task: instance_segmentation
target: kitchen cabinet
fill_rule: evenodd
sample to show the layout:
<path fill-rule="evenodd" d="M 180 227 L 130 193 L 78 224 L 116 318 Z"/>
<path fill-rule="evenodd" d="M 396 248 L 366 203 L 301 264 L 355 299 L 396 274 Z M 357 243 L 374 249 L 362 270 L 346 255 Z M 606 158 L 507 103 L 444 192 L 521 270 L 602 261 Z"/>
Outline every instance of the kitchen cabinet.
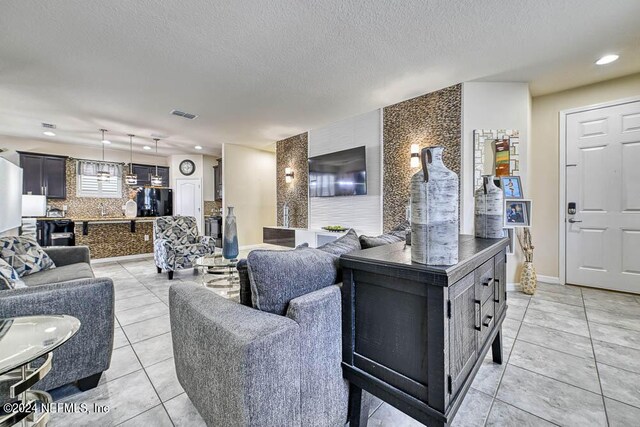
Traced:
<path fill-rule="evenodd" d="M 214 199 L 217 201 L 222 201 L 223 196 L 222 193 L 223 184 L 222 183 L 222 159 L 218 159 L 218 165 L 213 167 L 214 171 Z"/>
<path fill-rule="evenodd" d="M 133 164 L 133 172 L 137 175 L 138 179 L 137 186 L 151 186 L 151 176 L 155 173 L 156 167 L 153 165 Z M 158 173 L 162 178 L 162 187 L 170 187 L 170 180 L 169 175 L 170 167 L 158 166 Z"/>
<path fill-rule="evenodd" d="M 20 153 L 20 162 L 23 169 L 23 194 L 44 195 L 52 199 L 66 199 L 66 157 L 31 153 Z"/>

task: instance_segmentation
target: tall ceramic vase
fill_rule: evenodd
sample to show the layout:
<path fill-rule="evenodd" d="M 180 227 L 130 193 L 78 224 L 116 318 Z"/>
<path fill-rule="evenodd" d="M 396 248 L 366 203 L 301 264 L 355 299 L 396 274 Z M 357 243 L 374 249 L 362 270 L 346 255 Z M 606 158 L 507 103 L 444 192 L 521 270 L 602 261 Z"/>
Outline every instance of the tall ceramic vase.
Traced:
<path fill-rule="evenodd" d="M 501 238 L 504 236 L 503 223 L 503 202 L 504 198 L 502 190 L 496 186 L 492 175 L 486 175 L 482 177 L 484 183 L 476 190 L 474 195 L 475 201 L 475 236 L 481 238 Z"/>
<path fill-rule="evenodd" d="M 411 253 L 413 262 L 432 265 L 452 265 L 458 263 L 458 239 L 459 235 L 458 218 L 458 206 L 459 184 L 457 175 L 445 166 L 442 159 L 444 148 L 439 146 L 421 149 L 422 170 L 413 175 L 411 182 Z"/>
<path fill-rule="evenodd" d="M 234 207 L 230 206 L 229 205 L 227 214 L 225 220 L 224 232 L 223 247 L 223 256 L 225 259 L 232 260 L 237 258 L 239 251 L 237 232 L 236 218 L 234 214 Z"/>

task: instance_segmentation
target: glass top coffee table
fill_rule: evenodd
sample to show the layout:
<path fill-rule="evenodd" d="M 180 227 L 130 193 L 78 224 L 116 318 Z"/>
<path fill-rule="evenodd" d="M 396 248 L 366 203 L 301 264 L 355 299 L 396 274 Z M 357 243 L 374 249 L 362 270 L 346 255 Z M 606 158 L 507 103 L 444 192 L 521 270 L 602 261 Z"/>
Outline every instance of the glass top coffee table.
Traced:
<path fill-rule="evenodd" d="M 80 321 L 73 316 L 63 315 L 48 315 L 44 316 L 31 316 L 0 319 L 0 381 L 10 384 L 9 389 L 9 400 L 0 411 L 0 426 L 11 426 L 17 423 L 36 426 L 46 425 L 50 414 L 46 411 L 38 412 L 38 407 L 52 402 L 51 397 L 47 392 L 29 389 L 48 374 L 52 365 L 52 352 L 76 334 L 80 327 Z M 32 367 L 30 363 L 43 358 L 44 362 L 39 367 Z"/>
<path fill-rule="evenodd" d="M 220 254 L 196 258 L 194 262 L 194 267 L 200 271 L 201 279 L 203 285 L 213 290 L 224 297 L 232 299 L 239 298 L 240 285 L 238 272 L 236 268 L 237 264 L 237 260 L 230 260 L 224 259 Z"/>

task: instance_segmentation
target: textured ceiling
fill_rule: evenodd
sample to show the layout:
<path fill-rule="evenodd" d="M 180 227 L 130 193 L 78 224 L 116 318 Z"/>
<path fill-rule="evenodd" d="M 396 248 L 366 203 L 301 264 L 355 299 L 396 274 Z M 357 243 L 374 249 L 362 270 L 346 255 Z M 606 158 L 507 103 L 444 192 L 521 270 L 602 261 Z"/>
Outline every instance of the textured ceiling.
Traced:
<path fill-rule="evenodd" d="M 5 0 L 0 2 L 0 134 L 42 139 L 41 121 L 58 125 L 56 140 L 81 144 L 97 144 L 98 128 L 108 128 L 116 147 L 126 148 L 127 132 L 149 138 L 153 134 L 165 135 L 161 152 L 194 152 L 193 145 L 203 145 L 206 153 L 218 153 L 222 143 L 267 147 L 275 140 L 462 81 L 478 79 L 493 80 L 530 81 L 533 94 L 546 93 L 640 71 L 640 1 L 551 0 L 383 1 L 277 1 L 142 0 L 130 1 L 80 0 Z M 606 67 L 596 67 L 592 62 L 605 52 L 620 52 L 621 60 Z M 192 121 L 168 115 L 175 108 L 200 115 Z"/>

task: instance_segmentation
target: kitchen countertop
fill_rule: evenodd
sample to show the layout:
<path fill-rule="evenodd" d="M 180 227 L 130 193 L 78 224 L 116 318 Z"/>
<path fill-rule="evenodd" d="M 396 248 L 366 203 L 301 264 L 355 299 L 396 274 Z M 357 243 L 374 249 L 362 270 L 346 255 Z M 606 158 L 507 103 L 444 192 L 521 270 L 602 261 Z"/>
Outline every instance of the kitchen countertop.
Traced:
<path fill-rule="evenodd" d="M 128 218 L 121 216 L 117 217 L 63 217 L 59 218 L 55 217 L 40 217 L 35 219 L 40 220 L 48 221 L 65 220 L 71 220 L 75 222 L 121 222 L 140 221 L 151 222 L 156 219 L 153 217 L 144 217 Z"/>
<path fill-rule="evenodd" d="M 277 229 L 284 230 L 305 231 L 324 234 L 328 233 L 335 234 L 344 233 L 348 232 L 351 228 L 347 228 L 346 230 L 341 230 L 337 231 L 321 229 L 321 228 L 317 229 L 303 228 L 292 227 L 276 226 L 264 226 L 263 228 Z"/>

